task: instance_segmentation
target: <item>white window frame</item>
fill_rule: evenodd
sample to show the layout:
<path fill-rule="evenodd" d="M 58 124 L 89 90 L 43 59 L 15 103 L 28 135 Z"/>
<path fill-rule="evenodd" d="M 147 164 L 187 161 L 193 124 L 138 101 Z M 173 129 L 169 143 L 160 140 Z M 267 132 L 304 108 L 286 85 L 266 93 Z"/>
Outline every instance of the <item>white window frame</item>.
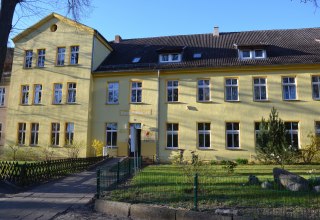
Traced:
<path fill-rule="evenodd" d="M 0 142 L 2 140 L 3 136 L 3 125 L 4 124 L 0 123 Z"/>
<path fill-rule="evenodd" d="M 119 102 L 119 82 L 108 82 L 108 86 L 107 99 L 107 104 L 118 104 Z M 112 84 L 112 88 L 111 86 Z M 110 96 L 111 94 L 111 98 Z"/>
<path fill-rule="evenodd" d="M 198 123 L 197 123 L 198 139 L 198 148 L 201 149 L 207 149 L 211 148 L 211 124 L 210 122 L 200 122 Z M 204 145 L 206 142 L 206 136 L 209 135 L 209 141 L 210 145 L 208 146 L 200 146 L 200 134 L 202 134 L 204 138 L 203 141 Z M 199 130 L 199 125 L 202 124 L 203 124 L 203 130 Z M 209 128 L 210 130 L 206 130 L 205 127 L 206 127 L 205 124 L 209 124 Z"/>
<path fill-rule="evenodd" d="M 239 149 L 241 148 L 240 139 L 240 123 L 238 122 L 226 122 L 226 148 L 229 149 Z M 232 146 L 228 146 L 228 135 L 232 135 Z M 237 147 L 235 147 L 235 135 L 238 135 L 238 140 L 239 146 Z M 230 123 L 232 124 L 232 128 L 231 130 L 227 130 L 227 124 Z M 238 124 L 239 130 L 235 130 L 234 125 L 234 124 Z"/>
<path fill-rule="evenodd" d="M 118 134 L 117 135 L 118 129 L 118 124 L 113 122 L 109 122 L 111 123 L 106 123 L 106 147 L 109 148 L 117 148 L 117 144 Z M 110 133 L 111 140 L 110 141 L 111 145 L 108 145 L 108 133 Z M 116 133 L 116 140 L 113 140 L 113 134 Z M 114 125 L 109 127 L 112 129 L 108 129 L 108 125 Z M 116 129 L 113 129 L 113 127 L 116 127 Z"/>
<path fill-rule="evenodd" d="M 198 94 L 197 100 L 199 101 L 197 102 L 207 102 L 211 101 L 211 83 L 210 79 L 199 79 L 197 82 L 198 90 L 197 94 Z M 200 99 L 200 94 L 201 94 L 199 90 L 202 89 L 203 100 Z M 208 95 L 208 99 L 205 98 L 206 93 L 206 89 L 207 89 L 209 93 Z M 202 85 L 199 85 L 200 81 L 202 81 Z M 208 81 L 208 84 L 205 83 L 205 81 Z"/>
<path fill-rule="evenodd" d="M 32 68 L 33 52 L 33 50 L 26 50 L 25 53 L 25 59 L 24 68 Z"/>
<path fill-rule="evenodd" d="M 0 87 L 0 105 L 1 107 L 5 106 L 5 93 L 6 95 L 5 87 Z"/>
<path fill-rule="evenodd" d="M 59 66 L 63 66 L 65 65 L 65 61 L 66 47 L 58 47 L 57 50 L 57 56 L 56 65 Z"/>
<path fill-rule="evenodd" d="M 167 83 L 167 102 L 178 102 L 179 100 L 179 81 L 177 80 L 168 80 Z M 174 100 L 175 94 L 174 96 L 176 90 L 177 96 L 177 100 Z M 171 101 L 169 97 L 169 92 L 171 91 Z M 170 84 L 172 85 L 169 85 Z"/>
<path fill-rule="evenodd" d="M 29 85 L 22 85 L 21 88 L 21 104 L 24 105 L 28 105 L 29 101 Z"/>
<path fill-rule="evenodd" d="M 179 124 L 177 123 L 167 123 L 167 143 L 166 148 L 171 149 L 177 149 L 179 146 Z M 174 136 L 176 136 L 177 140 L 177 146 L 174 146 Z M 171 148 L 169 145 L 169 141 L 168 136 L 171 136 Z M 177 125 L 177 130 L 174 130 L 174 125 Z M 171 129 L 168 129 L 169 125 Z"/>
<path fill-rule="evenodd" d="M 282 77 L 282 86 L 283 100 L 297 100 L 297 90 L 296 77 L 294 76 L 286 76 Z M 295 98 L 291 98 L 290 95 L 291 95 L 290 92 L 290 88 L 293 87 L 294 87 L 295 94 Z M 285 88 L 288 88 L 289 90 L 289 98 L 286 98 L 285 95 Z M 294 83 L 289 82 L 292 78 L 294 79 Z M 285 84 L 284 79 L 288 79 L 288 83 L 287 81 Z"/>
<path fill-rule="evenodd" d="M 177 62 L 181 62 L 182 58 L 182 54 L 180 53 L 167 53 L 163 54 L 160 54 L 159 57 L 159 62 L 162 63 Z M 166 57 L 169 59 L 165 59 L 164 61 L 164 57 Z M 174 59 L 174 57 L 177 57 L 177 59 Z"/>
<path fill-rule="evenodd" d="M 40 84 L 35 84 L 34 87 L 34 93 L 33 104 L 41 104 L 42 94 L 42 85 Z"/>
<path fill-rule="evenodd" d="M 60 123 L 51 123 L 51 145 L 54 146 L 59 146 L 60 142 Z"/>
<path fill-rule="evenodd" d="M 19 145 L 25 145 L 26 129 L 26 123 L 20 122 L 22 123 L 18 123 L 18 136 L 17 141 Z M 21 137 L 21 140 L 19 140 L 20 138 L 18 137 Z"/>
<path fill-rule="evenodd" d="M 71 46 L 70 49 L 70 63 L 71 65 L 75 65 L 79 64 L 79 51 L 80 47 L 77 45 L 73 45 L 75 46 Z M 73 50 L 74 49 L 76 50 Z"/>
<path fill-rule="evenodd" d="M 72 145 L 74 140 L 74 123 L 72 122 L 68 122 L 66 123 L 65 136 L 65 144 L 68 145 Z"/>
<path fill-rule="evenodd" d="M 259 59 L 265 59 L 266 57 L 266 50 L 264 49 L 252 49 L 254 50 L 248 49 L 242 49 L 238 51 L 239 55 L 239 58 L 242 60 Z M 256 56 L 256 52 L 258 51 L 262 51 L 262 56 Z M 249 57 L 245 56 L 244 57 L 244 52 L 249 52 L 250 56 Z"/>
<path fill-rule="evenodd" d="M 131 84 L 131 95 L 130 99 L 131 103 L 141 103 L 142 101 L 142 82 L 140 81 L 132 81 Z M 140 90 L 141 97 L 139 101 L 139 95 L 138 97 L 139 92 Z M 137 95 L 135 96 L 135 100 L 133 100 L 133 94 Z M 135 87 L 133 86 L 136 85 Z M 139 85 L 140 83 L 140 87 Z"/>
<path fill-rule="evenodd" d="M 254 84 L 253 89 L 254 101 L 267 101 L 268 99 L 267 82 L 267 78 L 265 77 L 256 77 L 254 78 L 253 79 L 253 86 Z M 266 95 L 265 99 L 262 98 L 262 88 L 265 87 L 265 91 Z M 256 98 L 256 93 L 254 92 L 256 92 L 255 88 L 258 88 L 259 90 L 259 99 Z M 265 83 L 261 83 L 261 79 L 264 79 L 265 81 Z M 255 80 L 259 80 L 259 81 L 256 85 Z"/>
<path fill-rule="evenodd" d="M 300 149 L 300 142 L 299 133 L 299 129 L 300 125 L 299 122 L 295 121 L 286 121 L 285 124 L 290 123 L 290 129 L 286 131 L 289 133 L 291 141 L 292 144 L 293 140 L 293 136 L 296 135 L 297 135 L 298 142 L 297 147 L 297 149 Z M 297 123 L 298 125 L 298 129 L 296 130 L 295 128 L 294 130 L 292 125 L 293 123 Z"/>
<path fill-rule="evenodd" d="M 244 60 L 248 59 L 252 59 L 252 51 L 251 50 L 243 49 L 245 50 L 240 50 L 240 58 Z M 250 57 L 249 55 L 249 57 L 245 56 L 244 57 L 244 52 L 249 52 Z"/>
<path fill-rule="evenodd" d="M 254 59 L 262 59 L 266 58 L 266 50 L 260 49 L 256 49 L 252 52 L 254 52 Z M 256 52 L 258 51 L 262 51 L 262 56 L 256 56 Z"/>
<path fill-rule="evenodd" d="M 235 101 L 239 101 L 239 82 L 238 78 L 226 78 L 225 81 L 225 101 L 231 102 Z M 231 98 L 232 98 L 233 90 L 234 89 L 236 89 L 237 95 L 237 99 L 232 99 L 228 99 L 228 88 L 231 88 L 230 93 L 231 91 Z M 227 84 L 228 79 L 229 80 L 231 80 L 231 84 Z M 236 84 L 233 84 L 233 80 L 236 80 Z"/>
<path fill-rule="evenodd" d="M 37 67 L 41 68 L 45 66 L 45 54 L 46 50 L 44 49 L 38 49 L 37 52 L 38 57 L 37 58 Z"/>
<path fill-rule="evenodd" d="M 39 137 L 39 123 L 31 123 L 31 128 L 30 143 L 31 146 L 36 146 L 38 145 Z"/>
<path fill-rule="evenodd" d="M 71 83 L 67 83 L 68 90 L 67 99 L 67 103 L 76 103 L 76 95 L 77 87 L 77 83 L 73 82 L 69 82 Z"/>
<path fill-rule="evenodd" d="M 62 92 L 63 84 L 59 83 L 55 83 L 54 86 L 54 91 L 53 104 L 62 104 Z M 57 87 L 57 86 L 61 86 L 62 87 Z"/>
<path fill-rule="evenodd" d="M 314 100 L 320 100 L 320 76 L 318 76 L 314 75 L 314 77 L 313 75 L 311 80 L 312 84 L 312 96 Z M 315 97 L 314 87 L 317 87 L 318 89 L 318 95 L 317 93 Z M 316 78 L 317 79 L 314 83 L 313 78 Z"/>

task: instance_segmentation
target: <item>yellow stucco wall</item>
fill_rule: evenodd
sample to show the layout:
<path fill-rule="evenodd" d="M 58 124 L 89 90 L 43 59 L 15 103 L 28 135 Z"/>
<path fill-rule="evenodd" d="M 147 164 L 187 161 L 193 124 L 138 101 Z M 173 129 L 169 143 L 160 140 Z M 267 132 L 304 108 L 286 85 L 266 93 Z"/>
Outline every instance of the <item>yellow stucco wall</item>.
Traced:
<path fill-rule="evenodd" d="M 254 122 L 260 122 L 262 116 L 267 118 L 273 106 L 278 110 L 281 118 L 285 121 L 299 121 L 299 130 L 300 148 L 308 143 L 308 132 L 315 132 L 314 123 L 320 120 L 320 114 L 319 101 L 312 100 L 311 75 L 320 75 L 320 69 L 309 69 L 306 65 L 288 70 L 284 67 L 276 68 L 250 68 L 246 70 L 238 69 L 192 71 L 160 71 L 160 105 L 159 150 L 160 161 L 166 162 L 179 151 L 166 149 L 166 123 L 179 123 L 179 149 L 186 149 L 185 154 L 186 159 L 191 157 L 191 151 L 196 150 L 201 160 L 217 160 L 243 158 L 254 159 L 255 147 Z M 119 127 L 118 138 L 118 155 L 123 155 L 123 148 L 127 147 L 128 123 L 141 123 L 145 126 L 144 131 L 155 131 L 157 127 L 157 72 L 126 73 L 110 73 L 100 74 L 94 78 L 93 122 L 99 125 L 92 129 L 97 138 L 105 139 L 105 122 L 117 122 Z M 240 122 L 240 149 L 234 150 L 226 149 L 226 133 L 225 122 Z M 296 76 L 298 101 L 282 101 L 282 76 Z M 198 122 L 211 122 L 211 148 L 204 150 L 198 148 L 197 127 Z M 268 101 L 258 102 L 253 100 L 253 78 L 260 76 L 267 77 Z M 234 77 L 239 79 L 239 102 L 225 102 L 224 82 L 226 77 Z M 211 101 L 207 103 L 197 102 L 197 79 L 210 79 L 211 87 Z M 143 104 L 129 104 L 130 84 L 133 79 L 143 82 Z M 166 103 L 166 80 L 179 80 L 179 103 Z M 106 105 L 106 96 L 107 82 L 119 81 L 119 105 Z M 142 150 L 143 154 L 155 154 L 156 142 L 141 142 L 148 143 L 148 152 Z M 147 113 L 151 110 L 152 114 Z M 189 111 L 187 106 L 191 107 Z"/>
<path fill-rule="evenodd" d="M 22 122 L 26 123 L 26 145 L 30 144 L 30 129 L 31 123 L 39 123 L 39 146 L 46 146 L 50 144 L 51 126 L 52 122 L 60 123 L 60 146 L 64 146 L 65 134 L 65 122 L 74 122 L 75 140 L 80 141 L 87 145 L 88 139 L 88 126 L 90 89 L 91 67 L 92 50 L 93 34 L 70 25 L 58 19 L 54 18 L 41 26 L 35 31 L 26 36 L 15 43 L 15 49 L 10 91 L 10 99 L 8 105 L 7 144 L 12 144 L 17 142 L 17 135 L 18 123 Z M 67 82 L 73 82 L 77 84 L 76 104 L 67 104 Z M 62 104 L 56 105 L 53 104 L 53 83 L 63 83 L 62 93 L 63 95 Z M 70 48 L 73 45 L 79 45 L 79 65 L 69 65 Z M 65 66 L 59 67 L 55 66 L 56 60 L 57 47 L 66 47 Z M 39 105 L 33 105 L 34 84 L 42 84 L 42 103 Z M 44 68 L 36 68 L 37 49 L 46 49 L 46 59 Z M 23 68 L 24 60 L 25 50 L 33 50 L 33 61 L 32 68 L 27 69 Z M 21 85 L 29 85 L 29 105 L 21 105 Z M 52 24 L 57 24 L 58 29 L 54 32 L 49 31 Z M 80 155 L 86 157 L 86 149 L 83 148 Z"/>

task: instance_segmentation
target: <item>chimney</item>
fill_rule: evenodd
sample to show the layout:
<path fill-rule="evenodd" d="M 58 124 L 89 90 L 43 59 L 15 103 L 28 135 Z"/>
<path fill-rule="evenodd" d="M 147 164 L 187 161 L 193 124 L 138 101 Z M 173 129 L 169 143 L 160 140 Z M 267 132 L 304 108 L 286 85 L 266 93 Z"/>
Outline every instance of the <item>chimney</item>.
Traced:
<path fill-rule="evenodd" d="M 217 26 L 214 27 L 213 35 L 214 37 L 218 37 L 219 35 L 219 27 Z"/>
<path fill-rule="evenodd" d="M 119 43 L 123 40 L 122 39 L 120 35 L 115 35 L 115 39 L 114 41 L 115 43 Z"/>

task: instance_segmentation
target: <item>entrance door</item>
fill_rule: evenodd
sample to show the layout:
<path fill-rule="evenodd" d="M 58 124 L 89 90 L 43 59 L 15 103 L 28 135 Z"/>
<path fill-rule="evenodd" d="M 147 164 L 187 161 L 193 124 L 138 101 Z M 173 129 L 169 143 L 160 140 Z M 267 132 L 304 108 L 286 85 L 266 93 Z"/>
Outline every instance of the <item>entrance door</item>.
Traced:
<path fill-rule="evenodd" d="M 130 135 L 131 133 L 132 134 L 131 130 L 134 129 L 136 130 L 135 135 L 135 137 L 130 137 L 131 135 L 129 136 L 129 140 L 131 138 L 135 138 L 135 141 L 137 149 L 136 148 L 137 156 L 139 156 L 140 158 L 141 154 L 141 123 L 130 123 Z M 129 144 L 130 148 L 129 146 L 129 153 L 130 157 L 133 157 L 134 155 L 134 153 L 132 149 L 131 150 L 131 145 Z M 130 144 L 130 141 L 129 142 Z"/>

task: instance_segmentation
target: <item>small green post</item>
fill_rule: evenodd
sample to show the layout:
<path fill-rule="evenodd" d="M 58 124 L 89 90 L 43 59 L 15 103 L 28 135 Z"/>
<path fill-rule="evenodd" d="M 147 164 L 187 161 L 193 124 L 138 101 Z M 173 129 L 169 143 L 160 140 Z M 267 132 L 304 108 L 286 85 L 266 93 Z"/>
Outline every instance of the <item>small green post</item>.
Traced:
<path fill-rule="evenodd" d="M 101 171 L 99 168 L 97 171 L 97 199 L 101 198 L 100 197 L 100 177 Z"/>
<path fill-rule="evenodd" d="M 194 210 L 197 211 L 198 211 L 198 176 L 197 172 L 194 176 Z"/>
<path fill-rule="evenodd" d="M 117 183 L 121 182 L 120 181 L 120 162 L 118 162 L 117 167 Z"/>

